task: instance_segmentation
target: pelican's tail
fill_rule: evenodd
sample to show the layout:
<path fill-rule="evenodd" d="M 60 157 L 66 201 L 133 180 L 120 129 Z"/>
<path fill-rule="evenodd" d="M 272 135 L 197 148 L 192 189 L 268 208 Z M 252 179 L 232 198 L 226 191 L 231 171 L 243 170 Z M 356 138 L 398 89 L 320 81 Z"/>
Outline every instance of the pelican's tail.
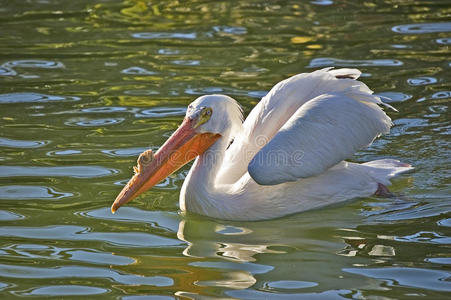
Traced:
<path fill-rule="evenodd" d="M 414 169 L 410 164 L 403 163 L 398 160 L 392 159 L 383 159 L 379 160 L 376 160 L 360 164 L 366 166 L 371 167 L 370 172 L 371 176 L 379 183 L 386 185 L 390 185 L 389 179 L 402 173 L 407 172 Z"/>

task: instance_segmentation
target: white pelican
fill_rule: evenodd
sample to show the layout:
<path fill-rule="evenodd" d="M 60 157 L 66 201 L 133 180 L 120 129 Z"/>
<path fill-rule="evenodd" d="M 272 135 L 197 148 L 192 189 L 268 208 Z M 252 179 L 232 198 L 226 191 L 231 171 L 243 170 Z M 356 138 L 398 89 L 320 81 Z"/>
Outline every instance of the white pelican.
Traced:
<path fill-rule="evenodd" d="M 189 105 L 184 119 L 181 125 L 155 154 L 150 149 L 140 155 L 134 175 L 117 197 L 111 208 L 113 213 L 122 205 L 149 189 L 190 161 L 196 159 L 185 180 L 180 193 L 180 209 L 216 218 L 234 220 L 257 220 L 273 218 L 324 206 L 353 198 L 387 193 L 385 186 L 390 184 L 389 179 L 399 173 L 413 169 L 410 165 L 391 159 L 378 160 L 360 164 L 343 161 L 360 149 L 369 145 L 378 136 L 389 131 L 392 124 L 391 120 L 378 105 L 385 104 L 363 83 L 357 80 L 361 73 L 358 69 L 337 69 L 327 68 L 310 73 L 298 74 L 275 85 L 250 113 L 246 120 L 242 123 L 242 111 L 236 100 L 224 95 L 208 95 L 199 97 Z"/>

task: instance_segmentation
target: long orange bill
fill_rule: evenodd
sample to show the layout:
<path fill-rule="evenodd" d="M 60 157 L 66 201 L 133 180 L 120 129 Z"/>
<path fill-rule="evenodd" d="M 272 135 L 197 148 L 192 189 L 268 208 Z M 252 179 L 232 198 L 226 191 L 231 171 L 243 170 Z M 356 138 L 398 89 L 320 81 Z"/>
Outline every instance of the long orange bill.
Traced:
<path fill-rule="evenodd" d="M 171 174 L 193 159 L 207 150 L 220 136 L 219 134 L 205 133 L 198 133 L 194 130 L 195 120 L 186 117 L 180 126 L 153 156 L 152 150 L 145 150 L 138 158 L 138 165 L 135 169 L 135 174 L 129 181 L 116 198 L 111 208 L 112 213 L 115 213 L 118 208 L 154 186 Z"/>

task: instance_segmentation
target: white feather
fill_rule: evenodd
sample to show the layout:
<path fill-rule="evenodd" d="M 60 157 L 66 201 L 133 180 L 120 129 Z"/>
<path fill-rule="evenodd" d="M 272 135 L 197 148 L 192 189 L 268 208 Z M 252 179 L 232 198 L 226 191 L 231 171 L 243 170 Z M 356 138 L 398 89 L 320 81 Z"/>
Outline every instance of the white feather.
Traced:
<path fill-rule="evenodd" d="M 354 69 L 333 70 L 329 68 L 306 74 L 299 74 L 277 84 L 271 90 L 250 113 L 243 125 L 240 120 L 241 113 L 235 101 L 228 96 L 218 95 L 201 97 L 193 103 L 192 111 L 186 113 L 194 113 L 204 106 L 210 106 L 213 111 L 211 119 L 199 128 L 201 132 L 214 131 L 222 136 L 204 153 L 197 158 L 183 184 L 180 196 L 180 209 L 212 217 L 235 220 L 258 220 L 278 217 L 347 200 L 352 198 L 369 196 L 376 192 L 379 183 L 388 184 L 391 176 L 413 169 L 409 165 L 387 159 L 360 164 L 343 161 L 357 150 L 369 144 L 376 136 L 389 130 L 392 121 L 380 108 L 381 100 L 364 84 L 355 80 L 361 72 Z M 247 173 L 250 160 L 256 161 L 280 150 L 293 159 L 300 158 L 301 165 L 296 165 L 296 159 L 285 164 L 251 164 Z M 229 148 L 230 139 L 234 136 L 235 140 Z"/>
<path fill-rule="evenodd" d="M 360 92 L 354 93 L 354 88 L 346 90 L 341 94 L 327 94 L 319 96 L 305 103 L 286 123 L 272 140 L 258 152 L 249 165 L 248 170 L 253 179 L 258 183 L 264 185 L 272 185 L 318 175 L 322 173 L 334 165 L 351 156 L 358 150 L 369 145 L 380 134 L 388 132 L 391 125 L 391 120 L 377 105 L 379 100 L 374 96 Z"/>
<path fill-rule="evenodd" d="M 355 95 L 358 91 L 366 95 L 371 95 L 372 91 L 362 82 L 351 79 L 338 79 L 334 76 L 348 76 L 352 78 L 356 78 L 362 73 L 356 69 L 344 69 L 332 70 L 332 68 L 327 68 L 309 73 L 298 74 L 282 81 L 276 84 L 269 92 L 254 108 L 250 113 L 243 124 L 243 130 L 236 136 L 233 143 L 226 152 L 225 157 L 224 164 L 218 175 L 218 180 L 225 181 L 229 183 L 234 182 L 246 173 L 248 164 L 261 148 L 267 144 L 277 133 L 280 129 L 302 105 L 314 98 L 323 94 L 334 94 L 343 92 L 347 90 Z M 379 98 L 378 103 L 382 103 Z M 374 98 L 372 101 L 377 102 Z"/>

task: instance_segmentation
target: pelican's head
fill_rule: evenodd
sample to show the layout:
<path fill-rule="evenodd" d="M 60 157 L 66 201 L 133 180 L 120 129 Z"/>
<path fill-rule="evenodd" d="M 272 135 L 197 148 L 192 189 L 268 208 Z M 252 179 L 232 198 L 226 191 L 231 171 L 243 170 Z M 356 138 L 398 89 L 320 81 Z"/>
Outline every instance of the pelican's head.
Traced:
<path fill-rule="evenodd" d="M 231 133 L 237 131 L 241 125 L 242 119 L 241 109 L 235 100 L 225 95 L 206 95 L 198 98 L 189 105 L 184 120 L 180 126 L 154 155 L 151 150 L 147 150 L 139 156 L 134 175 L 116 198 L 111 208 L 113 213 L 122 205 L 130 201 L 135 198 L 140 194 L 146 191 L 196 157 L 202 154 L 220 138 L 223 137 L 231 138 Z"/>

